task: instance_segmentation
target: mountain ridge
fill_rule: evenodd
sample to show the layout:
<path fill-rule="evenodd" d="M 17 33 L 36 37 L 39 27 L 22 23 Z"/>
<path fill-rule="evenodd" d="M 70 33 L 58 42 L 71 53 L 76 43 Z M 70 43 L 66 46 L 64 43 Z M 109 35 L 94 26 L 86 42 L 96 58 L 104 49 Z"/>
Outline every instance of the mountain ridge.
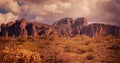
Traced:
<path fill-rule="evenodd" d="M 63 36 L 67 37 L 68 36 L 70 37 L 78 35 L 82 35 L 84 34 L 91 37 L 96 37 L 100 35 L 101 36 L 114 35 L 112 36 L 120 37 L 120 26 L 111 25 L 107 24 L 96 23 L 88 24 L 88 22 L 86 18 L 84 17 L 78 18 L 74 20 L 72 18 L 66 17 L 67 18 L 59 19 L 61 20 L 55 22 L 51 25 L 45 23 L 31 22 L 28 21 L 24 18 L 20 19 L 22 20 L 17 20 L 14 22 L 10 22 L 6 24 L 1 24 L 0 27 L 1 27 L 0 36 L 9 37 L 10 37 L 27 36 L 25 37 L 30 36 L 34 36 L 32 37 L 44 35 L 48 36 L 51 35 L 59 36 Z"/>

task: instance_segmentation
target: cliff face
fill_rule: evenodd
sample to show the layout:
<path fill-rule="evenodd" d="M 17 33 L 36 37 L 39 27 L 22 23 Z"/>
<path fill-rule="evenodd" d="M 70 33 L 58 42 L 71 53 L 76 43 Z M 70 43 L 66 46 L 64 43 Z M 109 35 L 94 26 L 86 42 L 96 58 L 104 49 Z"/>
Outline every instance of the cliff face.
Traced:
<path fill-rule="evenodd" d="M 47 35 L 63 36 L 68 37 L 69 35 L 69 37 L 77 35 L 81 35 L 83 34 L 87 35 L 91 37 L 103 36 L 112 35 L 118 37 L 120 37 L 120 26 L 116 26 L 103 24 L 93 23 L 95 24 L 90 24 L 88 25 L 87 19 L 83 17 L 82 18 L 78 18 L 75 20 L 74 20 L 71 18 L 67 18 L 69 17 L 65 18 L 64 18 L 58 21 L 57 21 L 51 26 L 47 24 L 41 23 L 31 22 L 31 23 L 26 20 L 27 19 L 22 18 L 21 20 L 17 20 L 14 22 L 10 22 L 6 24 L 1 24 L 0 28 L 1 26 L 0 36 L 2 36 L 7 37 L 7 36 L 11 37 L 26 36 L 26 37 L 29 36 L 34 36 L 32 37 L 44 35 L 49 36 Z"/>
<path fill-rule="evenodd" d="M 66 17 L 68 18 L 64 18 L 59 21 L 55 22 L 52 26 L 53 27 L 58 31 L 56 32 L 59 32 L 61 36 L 71 36 L 72 34 L 72 30 L 73 20 L 74 19 L 70 18 Z"/>
<path fill-rule="evenodd" d="M 107 25 L 103 24 L 90 24 L 90 25 L 83 27 L 81 31 L 81 34 L 84 34 L 92 37 L 103 36 L 114 35 L 112 36 L 120 37 L 120 26 Z"/>
<path fill-rule="evenodd" d="M 27 19 L 22 18 L 21 20 L 16 20 L 15 22 L 11 22 L 6 24 L 1 24 L 1 29 L 0 36 L 9 37 L 14 37 L 23 36 L 28 37 L 26 36 L 31 36 L 36 37 L 34 36 L 44 35 L 42 34 L 47 35 L 56 35 L 57 33 L 58 32 L 54 32 L 56 31 L 50 27 L 50 25 L 42 23 L 37 23 L 33 22 L 31 23 L 26 20 Z"/>
<path fill-rule="evenodd" d="M 112 35 L 118 37 L 120 37 L 120 26 L 116 26 L 104 24 L 97 24 L 99 23 L 90 24 L 88 25 L 87 19 L 83 17 L 82 18 L 78 18 L 75 20 L 74 20 L 71 18 L 67 18 L 61 19 L 61 20 L 54 23 L 53 26 L 56 30 L 57 29 L 58 32 L 61 33 L 61 36 L 68 36 L 83 35 L 84 34 L 89 36 L 92 37 L 103 36 Z"/>
<path fill-rule="evenodd" d="M 83 17 L 81 18 L 77 18 L 74 22 L 72 26 L 72 29 L 73 33 L 72 31 L 73 35 L 73 36 L 79 34 L 81 34 L 81 29 L 86 26 L 88 25 L 87 19 Z"/>
<path fill-rule="evenodd" d="M 88 25 L 87 20 L 86 18 L 82 17 L 83 18 L 78 18 L 75 20 L 74 20 L 71 18 L 67 18 L 69 17 L 62 19 L 56 22 L 52 25 L 55 29 L 57 29 L 58 32 L 61 33 L 61 36 L 74 36 L 78 34 L 80 34 L 80 32 L 83 27 Z"/>

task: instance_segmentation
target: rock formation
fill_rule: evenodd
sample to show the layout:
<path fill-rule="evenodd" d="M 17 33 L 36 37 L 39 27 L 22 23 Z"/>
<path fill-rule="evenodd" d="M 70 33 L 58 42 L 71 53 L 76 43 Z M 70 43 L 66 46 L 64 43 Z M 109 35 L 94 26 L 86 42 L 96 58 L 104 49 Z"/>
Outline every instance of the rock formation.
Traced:
<path fill-rule="evenodd" d="M 54 23 L 53 26 L 56 30 L 57 29 L 58 32 L 61 33 L 62 36 L 71 36 L 80 35 L 84 34 L 90 36 L 90 37 L 105 36 L 112 35 L 118 37 L 120 37 L 120 26 L 116 26 L 104 24 L 92 23 L 94 24 L 88 24 L 87 19 L 83 17 L 82 18 L 78 18 L 75 20 L 74 20 L 71 18 L 67 18 L 69 17 L 62 19 L 61 20 Z"/>
<path fill-rule="evenodd" d="M 78 18 L 75 20 L 74 20 L 71 18 L 67 17 L 62 19 L 58 21 L 56 21 L 53 25 L 49 25 L 44 23 L 33 22 L 29 22 L 24 18 L 20 19 L 22 20 L 17 20 L 14 22 L 10 22 L 6 24 L 1 24 L 0 35 L 1 36 L 7 37 L 11 37 L 26 36 L 26 37 L 28 36 L 32 36 L 34 37 L 43 35 L 47 36 L 51 35 L 58 36 L 70 37 L 78 35 L 82 35 L 83 34 L 87 35 L 91 37 L 104 36 L 112 35 L 118 37 L 120 37 L 120 26 L 116 26 L 104 24 L 100 24 L 96 23 L 92 24 L 88 24 L 87 19 L 83 17 L 82 18 Z"/>
<path fill-rule="evenodd" d="M 31 23 L 29 23 L 26 27 L 26 28 L 28 32 L 28 36 L 37 36 L 38 35 L 37 30 L 35 24 Z"/>
<path fill-rule="evenodd" d="M 87 19 L 83 17 L 82 18 L 78 18 L 75 20 L 73 26 L 72 24 L 73 31 L 73 35 L 81 34 L 81 30 L 83 27 L 88 25 Z"/>
<path fill-rule="evenodd" d="M 1 24 L 1 35 L 3 36 L 7 36 L 7 33 L 8 35 L 6 28 L 7 30 L 7 28 L 6 24 Z"/>
<path fill-rule="evenodd" d="M 28 33 L 26 29 L 27 21 L 26 19 L 22 18 L 21 20 L 17 20 L 14 24 L 13 26 L 14 28 L 15 36 L 27 36 Z M 8 29 L 9 29 L 9 28 L 8 27 Z"/>
<path fill-rule="evenodd" d="M 13 37 L 24 36 L 25 37 L 30 36 L 35 37 L 41 35 L 56 35 L 57 33 L 55 30 L 50 27 L 50 25 L 42 23 L 30 22 L 32 23 L 28 22 L 25 18 L 20 19 L 22 20 L 16 20 L 15 22 L 11 22 L 6 24 L 1 24 L 1 29 L 0 36 L 9 37 Z"/>
<path fill-rule="evenodd" d="M 87 20 L 87 19 L 83 17 L 82 18 L 78 18 L 74 21 L 72 18 L 66 17 L 68 18 L 64 18 L 59 21 L 55 22 L 52 26 L 56 29 L 57 29 L 58 32 L 61 33 L 62 36 L 74 36 L 78 34 L 80 34 L 80 32 L 82 28 L 83 27 L 88 25 Z"/>
<path fill-rule="evenodd" d="M 115 26 L 111 25 L 101 24 L 93 23 L 95 24 L 91 24 L 87 26 L 82 28 L 81 33 L 82 34 L 84 34 L 92 37 L 103 36 L 114 35 L 112 36 L 120 37 L 120 26 Z"/>
<path fill-rule="evenodd" d="M 73 19 L 71 18 L 66 17 L 68 18 L 64 18 L 59 21 L 55 22 L 52 26 L 62 35 L 60 36 L 71 36 L 72 35 L 72 31 Z"/>

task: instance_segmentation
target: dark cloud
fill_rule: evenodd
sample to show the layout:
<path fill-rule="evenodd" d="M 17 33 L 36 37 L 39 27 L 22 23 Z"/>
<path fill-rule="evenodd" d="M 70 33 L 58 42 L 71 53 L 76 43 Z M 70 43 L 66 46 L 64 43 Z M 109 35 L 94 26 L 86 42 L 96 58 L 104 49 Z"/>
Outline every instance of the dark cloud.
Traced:
<path fill-rule="evenodd" d="M 3 8 L 0 8 L 0 13 L 5 14 L 9 12 Z"/>
<path fill-rule="evenodd" d="M 103 11 L 103 15 L 105 15 L 105 13 L 109 14 L 108 18 L 106 15 L 105 17 L 106 19 L 104 20 L 108 21 L 108 24 L 110 22 L 115 24 L 120 25 L 120 0 L 109 0 L 109 1 L 104 3 L 103 5 L 101 2 L 101 6 L 99 7 L 101 7 L 101 11 Z"/>
<path fill-rule="evenodd" d="M 94 22 L 103 23 L 119 25 L 120 23 L 120 0 L 10 0 L 9 2 L 7 1 L 0 0 L 0 1 L 4 3 L 0 3 L 0 7 L 1 7 L 14 14 L 18 14 L 19 16 L 24 17 L 30 20 L 39 21 L 41 21 L 49 23 L 53 23 L 55 21 L 65 17 L 71 17 L 75 19 L 75 18 L 80 17 L 84 17 L 88 18 L 89 22 Z M 9 3 L 10 6 L 9 6 L 5 4 L 6 2 Z"/>
<path fill-rule="evenodd" d="M 17 1 L 13 0 L 0 0 L 0 8 L 2 8 L 6 10 L 15 14 L 21 14 L 20 8 L 17 3 Z"/>

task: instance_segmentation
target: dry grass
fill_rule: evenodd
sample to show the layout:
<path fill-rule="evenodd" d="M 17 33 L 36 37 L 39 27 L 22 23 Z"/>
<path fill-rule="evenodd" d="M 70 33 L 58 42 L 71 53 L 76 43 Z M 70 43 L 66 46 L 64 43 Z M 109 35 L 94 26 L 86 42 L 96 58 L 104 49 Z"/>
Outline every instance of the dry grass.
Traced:
<path fill-rule="evenodd" d="M 17 55 L 17 49 L 22 50 L 31 51 L 29 52 L 33 53 L 35 52 L 40 54 L 39 56 L 41 63 L 71 63 L 102 63 L 102 61 L 107 62 L 109 62 L 109 59 L 111 59 L 111 62 L 115 62 L 113 61 L 119 62 L 118 58 L 120 58 L 118 54 L 114 54 L 119 52 L 116 51 L 120 50 L 120 38 L 116 38 L 112 36 L 102 37 L 101 36 L 99 37 L 91 38 L 87 36 L 83 35 L 82 36 L 70 37 L 63 37 L 57 38 L 53 36 L 49 36 L 45 37 L 46 36 L 35 37 L 31 37 L 23 38 L 25 37 L 12 38 L 8 38 L 0 37 L 0 43 L 4 43 L 2 44 L 0 44 L 0 46 L 2 53 L 0 53 L 2 56 L 0 57 L 6 57 L 6 59 L 3 60 L 9 62 L 15 63 L 11 61 L 14 61 L 12 60 L 18 61 L 14 55 Z M 9 47 L 9 48 L 14 50 L 11 51 L 16 52 L 13 54 L 12 52 L 8 52 L 6 53 L 2 51 L 5 51 L 6 49 L 4 50 L 4 47 Z M 110 58 L 112 57 L 108 55 L 110 54 L 116 59 Z M 6 63 L 1 60 L 0 60 L 2 63 Z M 25 54 L 22 51 L 20 52 L 23 54 Z M 28 59 L 24 60 L 27 61 L 28 61 Z M 9 53 L 10 55 L 10 56 L 8 55 Z M 12 50 L 8 50 L 10 51 Z M 34 61 L 33 63 L 35 63 Z M 113 53 L 114 52 L 116 53 Z M 10 57 L 7 57 L 8 56 Z M 101 59 L 103 60 L 100 60 Z"/>
<path fill-rule="evenodd" d="M 0 59 L 1 57 L 0 62 L 1 63 L 41 63 L 41 60 L 39 56 L 39 53 L 35 52 L 31 52 L 30 50 L 22 49 L 13 49 L 6 47 L 4 51 L 3 49 L 0 54 Z"/>

